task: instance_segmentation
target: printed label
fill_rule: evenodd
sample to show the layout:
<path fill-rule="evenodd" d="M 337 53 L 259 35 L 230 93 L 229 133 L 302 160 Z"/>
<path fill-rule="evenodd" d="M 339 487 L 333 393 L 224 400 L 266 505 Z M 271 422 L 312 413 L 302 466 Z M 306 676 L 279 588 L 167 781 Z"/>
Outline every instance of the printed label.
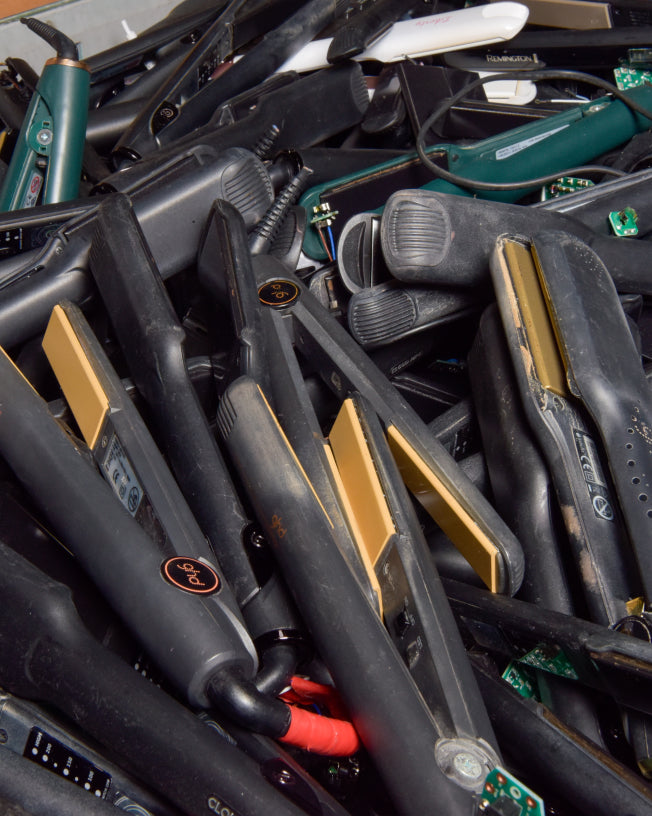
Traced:
<path fill-rule="evenodd" d="M 597 449 L 595 444 L 589 435 L 577 429 L 573 429 L 576 448 L 582 468 L 595 515 L 599 518 L 610 521 L 614 521 L 614 513 L 604 475 L 599 459 Z"/>
<path fill-rule="evenodd" d="M 117 496 L 132 516 L 136 515 L 143 496 L 143 490 L 136 477 L 133 469 L 116 434 L 113 433 L 102 462 L 102 467 L 108 480 Z"/>
<path fill-rule="evenodd" d="M 147 809 L 133 800 L 125 794 L 120 792 L 116 794 L 113 804 L 116 807 L 134 816 L 153 816 L 150 810 Z"/>
<path fill-rule="evenodd" d="M 508 158 L 525 149 L 569 127 L 570 125 L 566 124 L 554 129 L 537 135 L 500 149 L 496 151 L 496 160 L 502 160 Z"/>
<path fill-rule="evenodd" d="M 170 583 L 179 588 L 192 593 L 206 595 L 216 593 L 220 588 L 220 578 L 213 568 L 201 561 L 192 557 L 177 556 L 167 559 L 162 565 L 161 569 L 164 576 Z"/>
<path fill-rule="evenodd" d="M 210 811 L 220 816 L 238 816 L 237 812 L 235 811 L 221 799 L 215 796 L 210 796 L 207 801 L 207 806 Z"/>
<path fill-rule="evenodd" d="M 32 207 L 36 205 L 43 182 L 43 175 L 37 171 L 34 171 L 30 180 L 29 185 L 23 199 L 21 206 L 24 207 Z"/>
<path fill-rule="evenodd" d="M 64 744 L 37 727 L 33 727 L 31 731 L 23 752 L 24 756 L 54 773 L 68 780 L 99 798 L 106 798 L 111 784 L 111 776 L 80 755 L 72 751 Z"/>
<path fill-rule="evenodd" d="M 22 228 L 19 227 L 11 229 L 5 230 L 0 234 L 0 254 L 3 257 L 7 257 L 12 256 L 20 252 L 23 248 L 23 238 L 24 232 Z"/>
<path fill-rule="evenodd" d="M 485 60 L 491 63 L 512 64 L 516 63 L 523 64 L 537 63 L 538 59 L 536 54 L 530 55 L 497 55 L 487 54 L 485 56 Z"/>

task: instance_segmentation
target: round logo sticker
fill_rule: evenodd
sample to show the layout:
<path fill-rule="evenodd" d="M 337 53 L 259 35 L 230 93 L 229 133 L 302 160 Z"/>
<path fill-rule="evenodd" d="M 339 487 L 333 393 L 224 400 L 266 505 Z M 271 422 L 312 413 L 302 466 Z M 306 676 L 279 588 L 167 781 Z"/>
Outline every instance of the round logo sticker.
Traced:
<path fill-rule="evenodd" d="M 613 509 L 608 500 L 604 497 L 600 495 L 594 496 L 592 501 L 596 514 L 601 518 L 612 521 L 614 517 Z"/>
<path fill-rule="evenodd" d="M 205 595 L 217 592 L 220 588 L 220 578 L 213 568 L 203 562 L 191 557 L 178 556 L 167 559 L 163 564 L 161 569 L 164 576 L 170 583 L 179 588 L 192 593 Z"/>
<path fill-rule="evenodd" d="M 296 300 L 299 294 L 299 290 L 296 284 L 289 280 L 279 279 L 264 284 L 259 288 L 258 293 L 260 301 L 266 305 L 279 308 L 287 306 Z"/>

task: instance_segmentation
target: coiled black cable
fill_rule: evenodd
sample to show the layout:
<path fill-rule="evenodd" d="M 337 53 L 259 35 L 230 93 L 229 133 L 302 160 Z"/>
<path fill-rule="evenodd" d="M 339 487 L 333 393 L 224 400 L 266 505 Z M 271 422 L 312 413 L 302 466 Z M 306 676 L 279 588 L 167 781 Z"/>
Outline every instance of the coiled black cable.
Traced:
<path fill-rule="evenodd" d="M 556 79 L 567 79 L 586 83 L 602 89 L 621 101 L 633 111 L 652 121 L 652 112 L 630 98 L 613 84 L 598 77 L 580 71 L 564 70 L 538 69 L 525 71 L 512 71 L 487 75 L 474 80 L 438 106 L 422 124 L 417 135 L 416 148 L 422 162 L 435 176 L 458 186 L 474 190 L 503 191 L 524 189 L 545 185 L 567 175 L 579 176 L 598 173 L 607 175 L 624 176 L 624 172 L 610 167 L 595 165 L 589 165 L 567 169 L 556 173 L 516 182 L 488 182 L 469 179 L 446 170 L 435 164 L 428 155 L 425 139 L 430 128 L 444 116 L 448 111 L 471 91 L 480 86 L 492 81 L 511 79 L 521 79 L 534 81 Z"/>

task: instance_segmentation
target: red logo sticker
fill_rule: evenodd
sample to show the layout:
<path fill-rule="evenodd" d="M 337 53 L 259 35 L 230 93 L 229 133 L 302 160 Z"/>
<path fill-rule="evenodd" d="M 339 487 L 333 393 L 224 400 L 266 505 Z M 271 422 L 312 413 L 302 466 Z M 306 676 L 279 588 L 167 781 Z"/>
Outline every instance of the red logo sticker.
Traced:
<path fill-rule="evenodd" d="M 220 578 L 213 568 L 203 562 L 191 557 L 178 556 L 167 559 L 162 566 L 162 574 L 170 583 L 179 588 L 192 593 L 206 595 L 217 592 L 220 588 Z"/>

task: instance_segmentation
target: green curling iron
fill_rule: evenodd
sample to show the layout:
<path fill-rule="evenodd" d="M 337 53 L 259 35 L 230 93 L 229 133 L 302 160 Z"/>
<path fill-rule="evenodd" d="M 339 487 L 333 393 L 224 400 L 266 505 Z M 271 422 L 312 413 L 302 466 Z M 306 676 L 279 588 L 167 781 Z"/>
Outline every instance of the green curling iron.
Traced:
<path fill-rule="evenodd" d="M 592 101 L 477 142 L 473 145 L 439 144 L 427 149 L 429 158 L 444 169 L 473 181 L 488 182 L 517 182 L 523 179 L 555 173 L 591 161 L 631 139 L 636 133 L 650 128 L 650 119 L 631 109 L 621 99 L 605 96 Z M 391 194 L 398 190 L 420 187 L 438 192 L 470 196 L 471 192 L 442 179 L 433 179 L 432 173 L 421 163 L 416 152 L 310 188 L 299 202 L 307 211 L 308 222 L 303 247 L 304 253 L 312 259 L 327 260 L 331 234 L 333 250 L 343 227 L 350 217 L 364 211 L 380 211 Z M 475 191 L 478 197 L 514 204 L 531 189 L 503 191 Z M 647 86 L 626 90 L 625 96 L 652 112 L 652 89 Z"/>
<path fill-rule="evenodd" d="M 57 55 L 46 62 L 38 82 L 18 137 L 0 193 L 0 211 L 16 210 L 42 204 L 57 203 L 78 197 L 87 120 L 90 80 L 90 74 L 84 63 L 79 60 L 77 46 L 71 39 L 47 24 L 32 18 L 21 18 L 21 22 L 55 48 Z"/>

